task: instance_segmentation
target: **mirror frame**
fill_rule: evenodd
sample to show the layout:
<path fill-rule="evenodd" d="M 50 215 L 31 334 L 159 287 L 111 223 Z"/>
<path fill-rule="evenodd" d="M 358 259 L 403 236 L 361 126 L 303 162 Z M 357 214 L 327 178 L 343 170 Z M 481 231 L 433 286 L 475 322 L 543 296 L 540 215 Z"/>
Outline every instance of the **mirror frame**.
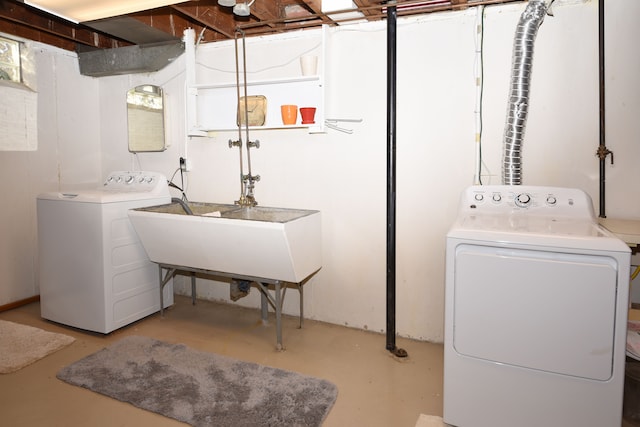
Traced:
<path fill-rule="evenodd" d="M 127 116 L 128 148 L 131 153 L 146 152 L 160 152 L 166 150 L 165 132 L 164 103 L 163 91 L 161 87 L 153 85 L 139 85 L 127 91 Z"/>

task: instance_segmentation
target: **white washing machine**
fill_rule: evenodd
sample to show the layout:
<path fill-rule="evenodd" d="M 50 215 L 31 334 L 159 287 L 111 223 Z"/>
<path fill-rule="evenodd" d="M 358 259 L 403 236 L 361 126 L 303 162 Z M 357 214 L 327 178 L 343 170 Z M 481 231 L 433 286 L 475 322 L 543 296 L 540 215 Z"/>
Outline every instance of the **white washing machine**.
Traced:
<path fill-rule="evenodd" d="M 37 199 L 38 245 L 41 313 L 42 317 L 62 324 L 94 332 L 108 333 L 160 310 L 159 279 L 159 267 L 150 261 L 131 224 L 127 213 L 129 209 L 170 203 L 171 198 L 166 179 L 162 174 L 151 172 L 125 172 L 110 173 L 102 187 L 93 191 L 52 193 L 40 194 Z M 164 297 L 165 306 L 173 304 L 173 286 L 165 286 Z"/>
<path fill-rule="evenodd" d="M 630 248 L 596 223 L 590 196 L 577 189 L 522 186 L 473 186 L 463 192 L 458 218 L 447 235 L 446 268 L 444 390 L 444 422 L 459 427 L 617 427 L 621 425 L 629 283 Z"/>

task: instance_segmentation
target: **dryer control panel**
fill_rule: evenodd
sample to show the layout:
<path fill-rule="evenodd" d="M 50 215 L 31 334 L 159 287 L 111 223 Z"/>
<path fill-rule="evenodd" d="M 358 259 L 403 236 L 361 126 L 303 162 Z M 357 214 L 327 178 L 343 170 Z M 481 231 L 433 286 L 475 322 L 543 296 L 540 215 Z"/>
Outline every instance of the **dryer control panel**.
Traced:
<path fill-rule="evenodd" d="M 471 186 L 462 194 L 461 211 L 488 214 L 508 214 L 520 212 L 525 212 L 529 215 L 537 215 L 559 217 L 570 217 L 578 219 L 594 220 L 595 217 L 591 198 L 581 189 L 555 187 L 525 186 L 490 185 L 486 186 Z"/>

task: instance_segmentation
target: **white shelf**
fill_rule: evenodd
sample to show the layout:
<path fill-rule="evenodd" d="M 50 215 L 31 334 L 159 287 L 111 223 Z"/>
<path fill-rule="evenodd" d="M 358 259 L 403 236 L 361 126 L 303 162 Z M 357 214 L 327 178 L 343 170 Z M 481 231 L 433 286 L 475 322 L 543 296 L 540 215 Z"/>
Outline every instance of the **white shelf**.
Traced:
<path fill-rule="evenodd" d="M 261 95 L 267 98 L 267 112 L 264 126 L 249 127 L 250 130 L 275 130 L 308 129 L 310 133 L 324 132 L 324 95 L 323 60 L 320 60 L 320 74 L 308 76 L 285 76 L 259 80 L 247 81 L 247 96 Z M 237 104 L 238 92 L 236 82 L 196 82 L 196 53 L 193 41 L 185 40 L 187 57 L 186 56 L 187 84 L 186 96 L 187 110 L 187 136 L 209 136 L 212 132 L 225 131 L 237 131 Z M 315 125 L 301 124 L 301 116 L 298 111 L 297 125 L 283 125 L 279 106 L 286 104 L 316 108 Z M 240 96 L 244 96 L 245 87 L 241 77 Z M 322 44 L 324 53 L 324 31 L 322 31 Z"/>
<path fill-rule="evenodd" d="M 305 76 L 282 78 L 276 79 L 249 81 L 247 83 L 247 87 L 266 85 L 276 85 L 312 81 L 320 81 L 320 75 L 314 75 L 312 76 Z M 209 84 L 195 84 L 190 86 L 191 88 L 198 89 L 211 89 L 236 88 L 236 82 L 227 82 L 229 83 Z M 241 93 L 243 90 L 243 86 L 241 82 Z"/>
<path fill-rule="evenodd" d="M 303 129 L 307 129 L 309 133 L 320 133 L 324 132 L 324 126 L 317 122 L 313 124 L 284 125 L 274 126 L 250 126 L 249 131 L 262 130 L 282 130 Z M 189 130 L 188 136 L 206 137 L 218 132 L 238 132 L 238 126 L 233 127 L 212 129 L 207 126 L 205 127 L 197 128 L 193 128 Z M 242 127 L 242 132 L 244 132 L 246 128 Z"/>

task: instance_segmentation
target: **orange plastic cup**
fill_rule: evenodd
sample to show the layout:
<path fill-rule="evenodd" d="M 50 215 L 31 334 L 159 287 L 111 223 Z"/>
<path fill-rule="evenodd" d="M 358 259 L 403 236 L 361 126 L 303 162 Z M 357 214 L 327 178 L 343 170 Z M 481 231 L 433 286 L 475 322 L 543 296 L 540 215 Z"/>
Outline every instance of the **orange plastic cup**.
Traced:
<path fill-rule="evenodd" d="M 297 105 L 281 105 L 281 109 L 282 121 L 284 125 L 295 125 L 297 121 L 297 113 L 298 109 Z"/>

